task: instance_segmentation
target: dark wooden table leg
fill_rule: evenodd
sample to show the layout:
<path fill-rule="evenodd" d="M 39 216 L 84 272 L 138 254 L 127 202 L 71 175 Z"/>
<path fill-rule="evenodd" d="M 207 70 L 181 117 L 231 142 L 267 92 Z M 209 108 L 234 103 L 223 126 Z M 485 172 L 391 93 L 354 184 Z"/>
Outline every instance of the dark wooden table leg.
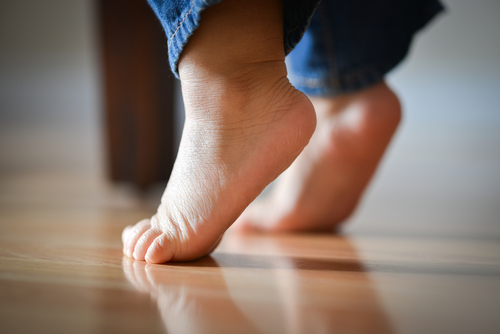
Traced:
<path fill-rule="evenodd" d="M 172 167 L 176 150 L 174 146 L 174 108 L 173 83 L 175 79 L 168 68 L 167 41 L 159 22 L 145 0 L 99 0 L 99 7 L 104 81 L 105 115 L 108 146 L 107 151 L 108 175 L 114 181 L 128 181 L 142 188 L 155 182 L 167 180 Z"/>

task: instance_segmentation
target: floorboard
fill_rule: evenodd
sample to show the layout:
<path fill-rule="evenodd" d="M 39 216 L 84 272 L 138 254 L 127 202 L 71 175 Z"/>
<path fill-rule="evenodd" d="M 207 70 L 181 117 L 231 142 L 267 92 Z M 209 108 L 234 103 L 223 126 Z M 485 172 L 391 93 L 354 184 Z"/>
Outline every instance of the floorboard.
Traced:
<path fill-rule="evenodd" d="M 497 241 L 488 239 L 433 237 L 354 232 L 343 234 L 268 235 L 227 233 L 221 244 L 211 256 L 187 263 L 152 265 L 122 257 L 120 235 L 123 227 L 151 213 L 151 207 L 140 201 L 127 200 L 127 195 L 111 187 L 103 185 L 93 187 L 80 179 L 41 177 L 3 183 L 3 190 L 0 205 L 0 333 L 325 333 L 497 333 L 500 329 L 500 247 Z"/>

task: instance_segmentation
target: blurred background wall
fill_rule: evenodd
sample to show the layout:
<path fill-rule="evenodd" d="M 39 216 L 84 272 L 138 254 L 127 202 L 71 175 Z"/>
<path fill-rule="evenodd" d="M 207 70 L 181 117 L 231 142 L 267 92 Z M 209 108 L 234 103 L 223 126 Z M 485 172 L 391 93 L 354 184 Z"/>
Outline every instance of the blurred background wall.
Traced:
<path fill-rule="evenodd" d="M 358 213 L 347 229 L 365 233 L 408 233 L 417 234 L 436 233 L 436 226 L 443 226 L 442 231 L 449 234 L 451 223 L 458 236 L 465 235 L 481 238 L 499 238 L 500 194 L 500 2 L 496 0 L 444 0 L 448 10 L 417 36 L 410 55 L 389 77 L 388 81 L 400 95 L 405 109 L 404 121 L 388 154 Z M 100 182 L 104 180 L 105 147 L 103 130 L 102 83 L 96 4 L 90 0 L 0 0 L 0 196 L 9 190 L 3 185 L 26 175 L 52 175 L 55 179 L 67 175 Z"/>
<path fill-rule="evenodd" d="M 3 175 L 31 170 L 59 173 L 70 172 L 98 175 L 102 168 L 101 149 L 102 145 L 99 59 L 96 29 L 96 13 L 93 1 L 85 0 L 0 0 L 0 171 Z"/>
<path fill-rule="evenodd" d="M 364 229 L 384 229 L 384 233 L 398 233 L 402 231 L 433 236 L 464 236 L 499 239 L 500 235 L 500 17 L 500 2 L 495 0 L 443 0 L 448 10 L 416 37 L 410 57 L 387 78 L 402 99 L 404 110 L 404 121 L 385 163 L 365 201 L 365 205 L 356 219 Z"/>

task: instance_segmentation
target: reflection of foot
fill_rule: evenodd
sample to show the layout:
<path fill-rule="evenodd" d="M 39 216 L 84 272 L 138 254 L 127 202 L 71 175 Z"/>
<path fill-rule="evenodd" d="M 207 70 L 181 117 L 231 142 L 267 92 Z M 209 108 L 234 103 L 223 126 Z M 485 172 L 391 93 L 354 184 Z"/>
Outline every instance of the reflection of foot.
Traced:
<path fill-rule="evenodd" d="M 124 257 L 123 266 L 126 277 L 139 291 L 149 293 L 156 302 L 168 333 L 259 333 L 258 329 L 241 311 L 236 305 L 229 294 L 223 275 L 216 262 L 210 257 L 205 257 L 195 262 L 190 263 L 189 268 L 200 267 L 196 275 L 192 275 L 190 270 L 182 270 L 182 267 L 162 266 L 147 264 L 141 261 L 137 261 Z"/>
<path fill-rule="evenodd" d="M 238 233 L 234 232 L 227 235 L 215 256 L 221 265 L 238 263 L 238 269 L 234 268 L 231 276 L 226 276 L 227 287 L 235 296 L 244 291 L 245 296 L 251 295 L 253 303 L 261 295 L 259 307 L 252 307 L 248 301 L 238 304 L 247 317 L 260 327 L 267 329 L 276 324 L 275 331 L 264 332 L 297 334 L 316 333 L 394 333 L 383 306 L 380 302 L 376 287 L 371 278 L 372 274 L 362 261 L 353 241 L 345 237 L 320 234 L 296 235 L 252 233 Z M 241 273 L 242 268 L 255 268 L 263 268 L 246 275 Z M 275 306 L 263 315 L 261 312 L 265 304 Z"/>
<path fill-rule="evenodd" d="M 401 115 L 399 102 L 396 96 L 383 82 L 371 88 L 334 99 L 322 98 L 311 99 L 316 109 L 318 121 L 317 128 L 309 144 L 286 172 L 280 176 L 270 194 L 265 199 L 258 199 L 248 207 L 236 224 L 238 227 L 274 231 L 318 231 L 331 230 L 348 217 L 354 210 L 364 190 L 372 176 L 399 122 Z"/>
<path fill-rule="evenodd" d="M 314 130 L 315 118 L 312 105 L 307 97 L 293 87 L 286 77 L 282 40 L 282 23 L 275 17 L 281 17 L 282 8 L 278 1 L 269 8 L 269 1 L 260 0 L 253 2 L 226 1 L 207 10 L 204 14 L 201 26 L 195 33 L 183 53 L 179 68 L 186 111 L 186 121 L 178 155 L 174 168 L 156 215 L 124 230 L 123 237 L 125 254 L 136 259 L 156 263 L 191 260 L 207 254 L 214 248 L 224 232 L 265 187 L 290 165 L 307 143 Z M 231 48 L 217 43 L 231 41 Z M 265 40 L 259 41 L 254 36 L 260 36 Z M 221 15 L 226 15 L 224 20 L 219 19 Z M 258 15 L 247 15 L 256 11 Z"/>

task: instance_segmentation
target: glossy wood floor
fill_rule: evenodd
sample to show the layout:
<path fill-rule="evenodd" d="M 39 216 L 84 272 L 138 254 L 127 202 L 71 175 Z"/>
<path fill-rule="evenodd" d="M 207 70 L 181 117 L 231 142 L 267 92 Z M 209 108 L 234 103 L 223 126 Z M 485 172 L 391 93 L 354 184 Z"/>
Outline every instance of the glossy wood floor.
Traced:
<path fill-rule="evenodd" d="M 223 242 L 212 256 L 182 264 L 150 265 L 122 257 L 120 235 L 123 227 L 151 214 L 151 208 L 138 201 L 128 201 L 127 189 L 121 191 L 75 178 L 56 175 L 41 177 L 3 179 L 1 184 L 0 209 L 0 333 L 456 333 L 500 333 L 500 247 L 497 241 L 488 239 L 409 237 L 356 233 L 348 235 L 240 235 L 228 232 Z"/>

